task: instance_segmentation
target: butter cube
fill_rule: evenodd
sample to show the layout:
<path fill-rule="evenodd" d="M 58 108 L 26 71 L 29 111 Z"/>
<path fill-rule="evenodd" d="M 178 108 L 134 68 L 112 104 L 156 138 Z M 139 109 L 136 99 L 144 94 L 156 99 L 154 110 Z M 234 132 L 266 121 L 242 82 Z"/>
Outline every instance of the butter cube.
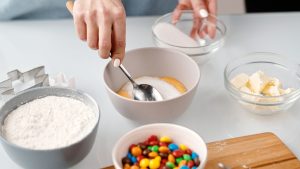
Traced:
<path fill-rule="evenodd" d="M 261 93 L 262 89 L 263 90 L 270 80 L 270 78 L 265 75 L 262 71 L 258 71 L 256 72 L 249 77 L 249 86 L 253 93 L 257 94 Z"/>
<path fill-rule="evenodd" d="M 267 96 L 279 96 L 281 95 L 279 86 L 269 85 L 268 85 L 263 89 L 262 93 Z"/>
<path fill-rule="evenodd" d="M 246 86 L 247 81 L 248 83 L 249 77 L 247 74 L 243 73 L 240 74 L 236 76 L 232 79 L 231 78 L 231 83 L 237 88 L 239 89 L 244 86 Z"/>

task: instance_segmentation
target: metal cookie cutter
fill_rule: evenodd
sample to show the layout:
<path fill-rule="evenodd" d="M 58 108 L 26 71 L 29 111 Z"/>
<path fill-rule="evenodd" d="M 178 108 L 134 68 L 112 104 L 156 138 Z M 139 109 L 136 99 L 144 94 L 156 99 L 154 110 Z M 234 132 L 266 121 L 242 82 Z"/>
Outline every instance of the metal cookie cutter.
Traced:
<path fill-rule="evenodd" d="M 14 95 L 18 93 L 19 92 L 32 88 L 45 86 L 49 86 L 49 78 L 48 74 L 45 73 L 45 69 L 44 65 L 39 67 L 35 68 L 23 73 L 16 69 L 7 73 L 8 79 L 4 81 L 0 82 L 0 96 L 3 95 Z"/>

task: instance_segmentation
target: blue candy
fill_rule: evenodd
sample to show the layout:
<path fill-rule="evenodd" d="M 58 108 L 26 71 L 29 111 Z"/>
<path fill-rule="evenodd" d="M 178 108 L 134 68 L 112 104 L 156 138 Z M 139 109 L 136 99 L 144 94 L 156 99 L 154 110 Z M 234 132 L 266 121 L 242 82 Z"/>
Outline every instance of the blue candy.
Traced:
<path fill-rule="evenodd" d="M 134 163 L 138 162 L 137 161 L 136 157 L 132 156 L 131 158 L 131 162 Z"/>
<path fill-rule="evenodd" d="M 193 166 L 192 169 L 197 169 L 197 167 Z"/>
<path fill-rule="evenodd" d="M 189 167 L 185 165 L 184 165 L 179 168 L 181 169 L 189 169 Z"/>
<path fill-rule="evenodd" d="M 193 160 L 199 157 L 197 153 L 193 152 L 192 151 L 191 157 Z"/>
<path fill-rule="evenodd" d="M 127 156 L 130 160 L 131 159 L 133 155 L 132 154 L 128 152 Z"/>
<path fill-rule="evenodd" d="M 177 144 L 172 143 L 168 145 L 168 148 L 172 151 L 178 150 L 179 148 Z"/>

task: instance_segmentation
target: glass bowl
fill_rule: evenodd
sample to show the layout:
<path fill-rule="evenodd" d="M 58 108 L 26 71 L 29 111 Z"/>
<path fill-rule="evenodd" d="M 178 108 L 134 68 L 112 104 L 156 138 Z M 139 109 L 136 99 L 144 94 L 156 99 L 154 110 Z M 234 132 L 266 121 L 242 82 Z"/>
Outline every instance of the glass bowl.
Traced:
<path fill-rule="evenodd" d="M 180 51 L 188 55 L 192 58 L 198 63 L 201 64 L 207 62 L 211 57 L 213 52 L 217 51 L 219 49 L 224 45 L 226 32 L 226 28 L 225 24 L 214 16 L 210 15 L 206 18 L 200 20 L 203 24 L 200 29 L 206 29 L 208 25 L 216 26 L 216 36 L 212 39 L 208 36 L 206 36 L 200 40 L 206 44 L 200 43 L 196 46 L 186 46 L 174 43 L 168 42 L 159 37 L 155 31 L 156 26 L 161 23 L 167 23 L 172 24 L 172 13 L 169 13 L 162 16 L 156 20 L 152 27 L 152 33 L 154 42 L 157 47 L 170 48 Z M 182 14 L 180 19 L 174 26 L 187 35 L 190 35 L 193 25 L 194 20 L 193 17 L 193 12 L 190 10 L 184 10 Z"/>
<path fill-rule="evenodd" d="M 271 53 L 253 53 L 241 58 L 235 59 L 229 62 L 225 69 L 224 74 L 224 83 L 227 90 L 234 99 L 247 110 L 254 113 L 263 115 L 267 115 L 285 111 L 293 105 L 300 96 L 300 78 L 299 65 L 289 61 L 286 57 L 277 54 Z M 267 75 L 271 77 L 275 77 L 279 79 L 284 89 L 289 88 L 293 88 L 292 92 L 283 95 L 277 96 L 266 96 L 251 94 L 241 91 L 233 85 L 230 81 L 232 78 L 241 73 L 245 73 L 249 75 L 259 70 L 264 72 Z"/>

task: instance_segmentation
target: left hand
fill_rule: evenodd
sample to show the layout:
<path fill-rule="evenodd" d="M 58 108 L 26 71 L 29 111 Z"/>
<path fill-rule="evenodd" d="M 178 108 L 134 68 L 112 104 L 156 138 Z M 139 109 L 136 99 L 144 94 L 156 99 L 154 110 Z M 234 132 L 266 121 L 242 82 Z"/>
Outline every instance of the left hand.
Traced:
<path fill-rule="evenodd" d="M 179 20 L 182 13 L 182 10 L 193 10 L 194 23 L 193 26 L 191 33 L 191 37 L 196 38 L 197 34 L 198 35 L 203 38 L 207 35 L 209 35 L 209 37 L 213 39 L 215 37 L 216 33 L 216 24 L 215 26 L 216 21 L 215 17 L 209 17 L 210 16 L 216 16 L 216 12 L 217 8 L 216 0 L 179 0 L 179 2 L 173 13 L 172 22 L 174 25 Z M 209 20 L 209 21 L 213 23 L 214 24 L 209 24 L 201 31 L 200 29 L 202 26 L 201 18 L 206 18 L 207 16 Z"/>

